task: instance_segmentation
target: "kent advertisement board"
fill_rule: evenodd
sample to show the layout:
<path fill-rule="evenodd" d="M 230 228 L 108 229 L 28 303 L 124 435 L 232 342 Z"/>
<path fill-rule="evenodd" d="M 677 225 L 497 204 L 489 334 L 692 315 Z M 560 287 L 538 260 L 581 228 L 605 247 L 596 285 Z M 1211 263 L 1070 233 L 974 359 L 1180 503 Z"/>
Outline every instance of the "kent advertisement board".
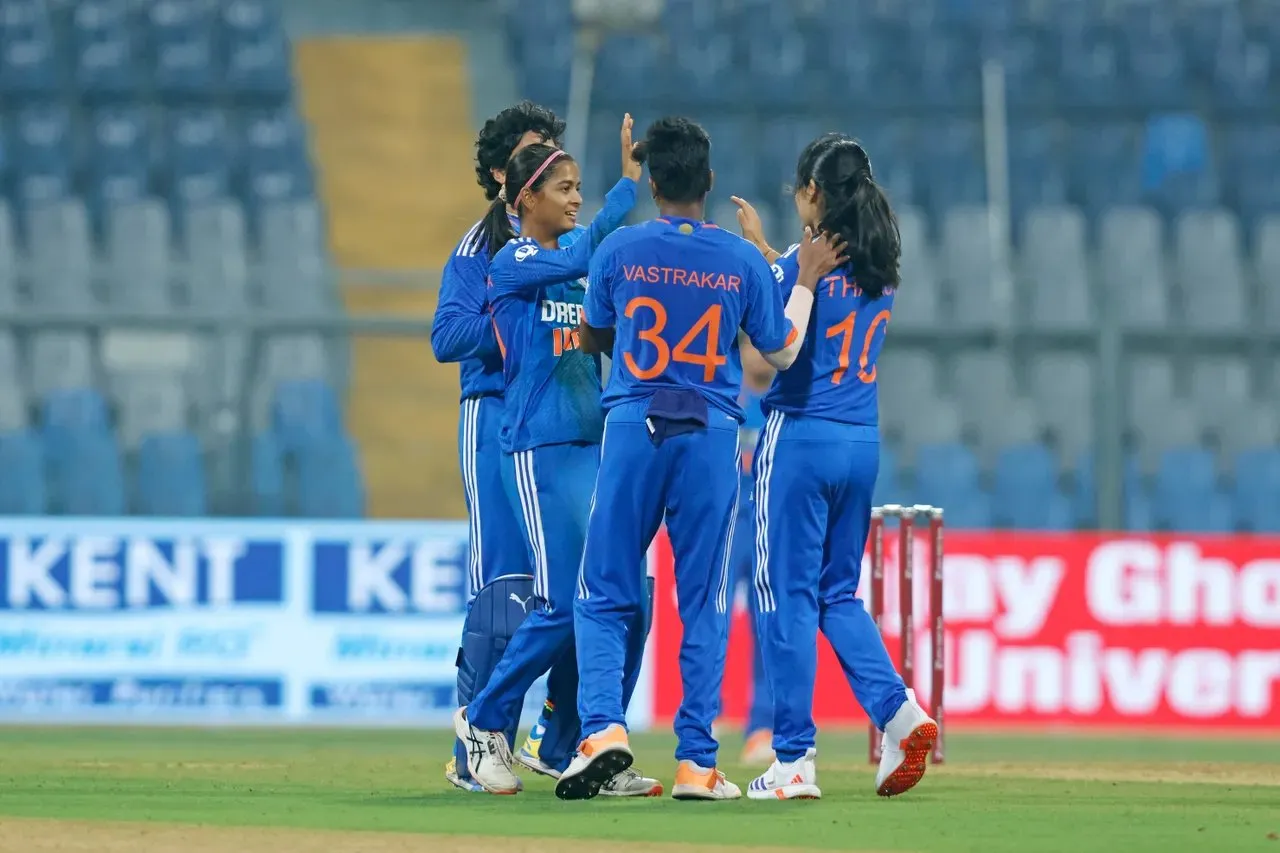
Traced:
<path fill-rule="evenodd" d="M 235 723 L 448 726 L 455 704 L 455 659 L 469 591 L 466 586 L 467 527 L 464 522 L 298 523 L 51 519 L 0 521 L 0 720 L 8 722 Z M 637 726 L 645 724 L 652 699 L 643 682 L 633 704 Z M 546 690 L 541 682 L 530 691 L 528 705 L 539 705 Z"/>
<path fill-rule="evenodd" d="M 1012 725 L 1207 730 L 1275 729 L 1280 727 L 1280 537 L 983 533 L 947 531 L 944 564 L 945 666 L 945 711 L 947 724 L 1008 727 Z M 654 641 L 656 648 L 655 719 L 669 720 L 682 696 L 676 662 L 680 629 L 675 603 L 669 543 L 661 538 L 654 549 L 659 589 Z M 814 712 L 820 725 L 864 725 L 866 721 L 825 639 L 821 645 Z M 751 668 L 746 591 L 738 590 L 724 693 L 726 718 L 743 719 Z M 921 531 L 914 544 L 916 587 L 914 597 L 917 695 L 927 701 L 930 645 L 926 575 L 927 544 Z M 886 536 L 885 633 L 892 653 L 898 649 L 899 620 L 897 536 Z M 866 596 L 865 560 L 861 595 Z"/>

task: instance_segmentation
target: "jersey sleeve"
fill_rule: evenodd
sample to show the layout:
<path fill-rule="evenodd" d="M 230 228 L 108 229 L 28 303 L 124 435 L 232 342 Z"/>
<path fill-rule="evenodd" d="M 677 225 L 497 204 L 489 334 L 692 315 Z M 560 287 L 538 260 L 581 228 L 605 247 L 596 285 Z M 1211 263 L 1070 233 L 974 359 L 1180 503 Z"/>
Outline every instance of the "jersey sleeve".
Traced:
<path fill-rule="evenodd" d="M 797 255 L 799 243 L 794 244 L 771 265 L 771 271 L 779 289 L 782 300 L 785 305 L 797 281 L 799 268 Z"/>
<path fill-rule="evenodd" d="M 531 291 L 543 286 L 588 275 L 590 258 L 604 238 L 619 227 L 634 205 L 636 197 L 636 182 L 624 177 L 607 195 L 604 206 L 592 221 L 583 235 L 569 247 L 555 250 L 542 248 L 531 240 L 522 240 L 508 245 L 495 257 L 490 270 L 490 278 L 495 296 Z"/>
<path fill-rule="evenodd" d="M 431 333 L 431 346 L 438 361 L 448 363 L 497 354 L 498 348 L 487 307 L 486 278 L 488 262 L 482 246 L 477 255 L 455 254 L 451 256 L 442 274 L 438 304 L 433 319 Z"/>
<path fill-rule="evenodd" d="M 791 322 L 785 318 L 783 297 L 777 278 L 777 263 L 772 268 L 757 252 L 748 258 L 747 274 L 744 278 L 744 308 L 742 326 L 754 346 L 762 353 L 778 352 L 786 347 L 796 332 Z"/>
<path fill-rule="evenodd" d="M 585 323 L 594 328 L 608 328 L 616 325 L 616 310 L 613 299 L 613 251 L 606 245 L 592 257 L 588 277 L 588 286 L 583 305 Z"/>

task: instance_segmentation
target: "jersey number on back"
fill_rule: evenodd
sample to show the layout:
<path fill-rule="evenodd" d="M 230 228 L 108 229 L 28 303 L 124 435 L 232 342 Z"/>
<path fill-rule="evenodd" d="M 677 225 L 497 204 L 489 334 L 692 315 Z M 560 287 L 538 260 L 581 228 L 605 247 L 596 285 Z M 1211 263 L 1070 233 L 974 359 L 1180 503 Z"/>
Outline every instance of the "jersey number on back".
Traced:
<path fill-rule="evenodd" d="M 829 327 L 826 331 L 826 339 L 842 336 L 837 369 L 832 374 L 832 383 L 840 385 L 850 365 L 850 353 L 857 312 L 853 311 L 840 322 Z M 889 320 L 891 312 L 884 309 L 876 315 L 866 332 L 859 360 L 858 379 L 864 383 L 875 382 L 877 368 L 873 365 L 867 372 L 869 353 L 875 333 L 879 326 Z"/>
<path fill-rule="evenodd" d="M 648 309 L 654 313 L 654 325 L 638 330 L 638 339 L 654 346 L 657 351 L 657 359 L 651 367 L 641 369 L 631 352 L 624 353 L 624 362 L 634 377 L 642 381 L 652 380 L 666 371 L 671 361 L 703 366 L 703 380 L 708 383 L 714 381 L 716 369 L 726 363 L 726 358 L 718 354 L 717 347 L 719 341 L 722 306 L 718 304 L 710 306 L 684 336 L 671 348 L 661 334 L 667 325 L 668 315 L 664 305 L 652 297 L 635 297 L 627 303 L 624 314 L 631 319 L 640 308 Z M 706 333 L 706 345 L 701 355 L 688 350 L 704 329 Z"/>

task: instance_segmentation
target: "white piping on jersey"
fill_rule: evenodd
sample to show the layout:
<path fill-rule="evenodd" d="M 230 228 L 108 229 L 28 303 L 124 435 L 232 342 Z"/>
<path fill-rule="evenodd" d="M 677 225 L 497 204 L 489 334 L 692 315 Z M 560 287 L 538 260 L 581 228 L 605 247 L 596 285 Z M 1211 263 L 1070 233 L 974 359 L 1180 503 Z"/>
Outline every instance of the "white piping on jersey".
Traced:
<path fill-rule="evenodd" d="M 769 516 L 768 511 L 769 491 L 776 447 L 786 414 L 775 410 L 769 414 L 756 459 L 756 482 L 755 489 L 756 511 L 756 560 L 754 578 L 758 610 L 763 613 L 776 611 L 776 602 L 771 586 L 768 563 L 769 559 Z"/>
<path fill-rule="evenodd" d="M 549 581 L 545 541 L 534 473 L 534 450 L 515 452 L 514 457 L 517 488 L 533 556 L 535 594 L 548 603 L 548 609 L 552 609 L 552 602 L 549 595 Z"/>
<path fill-rule="evenodd" d="M 468 511 L 470 545 L 469 552 L 469 579 L 471 596 L 475 596 L 483 586 L 483 566 L 481 505 L 479 497 L 477 472 L 479 448 L 478 441 L 478 426 L 481 398 L 473 398 L 462 401 L 462 416 L 463 443 L 462 452 L 462 476 Z"/>
<path fill-rule="evenodd" d="M 474 225 L 461 240 L 454 256 L 463 257 L 472 257 L 478 254 L 481 248 L 481 231 L 484 223 L 482 219 Z"/>

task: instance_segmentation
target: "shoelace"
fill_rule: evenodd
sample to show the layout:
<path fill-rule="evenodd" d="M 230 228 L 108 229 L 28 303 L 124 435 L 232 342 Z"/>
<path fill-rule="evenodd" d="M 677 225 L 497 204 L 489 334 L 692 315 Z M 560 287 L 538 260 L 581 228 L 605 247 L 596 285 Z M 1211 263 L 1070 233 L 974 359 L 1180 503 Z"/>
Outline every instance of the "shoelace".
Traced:
<path fill-rule="evenodd" d="M 616 788 L 621 781 L 633 781 L 641 778 L 639 773 L 633 769 L 629 768 L 622 771 L 609 780 L 605 785 L 611 788 Z"/>

